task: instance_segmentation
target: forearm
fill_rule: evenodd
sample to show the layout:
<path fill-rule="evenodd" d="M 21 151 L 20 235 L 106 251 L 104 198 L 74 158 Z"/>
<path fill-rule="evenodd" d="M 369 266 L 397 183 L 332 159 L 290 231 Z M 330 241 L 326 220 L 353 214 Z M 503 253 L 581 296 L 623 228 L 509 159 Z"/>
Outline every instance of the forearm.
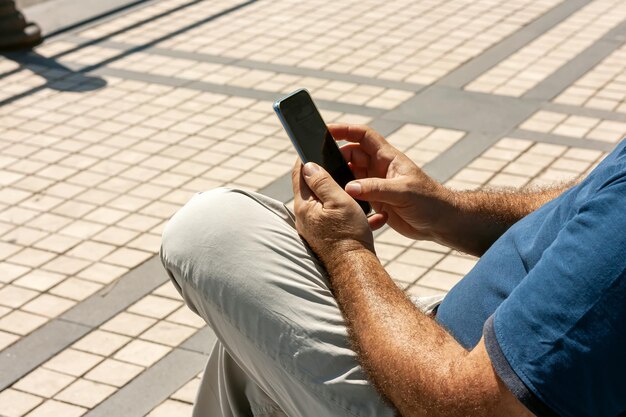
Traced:
<path fill-rule="evenodd" d="M 326 171 L 314 164 L 309 163 L 302 167 L 297 163 L 293 170 L 294 204 L 297 231 L 304 237 L 326 267 L 332 289 L 346 320 L 354 347 L 374 383 L 404 416 L 474 416 L 491 417 L 523 415 L 519 411 L 521 406 L 497 377 L 482 341 L 469 353 L 432 320 L 417 310 L 387 274 L 374 253 L 373 238 L 370 227 L 374 221 L 385 221 L 383 213 L 374 214 L 368 220 L 358 205 L 343 191 Z"/>
<path fill-rule="evenodd" d="M 446 213 L 442 218 L 441 227 L 434 234 L 436 242 L 479 257 L 509 228 L 515 223 L 547 202 L 555 198 L 571 185 L 535 191 L 462 191 L 450 192 L 446 197 L 447 202 Z"/>
<path fill-rule="evenodd" d="M 403 416 L 425 416 L 488 415 L 487 409 L 496 402 L 493 393 L 482 384 L 471 383 L 466 367 L 468 353 L 433 320 L 420 312 L 391 280 L 374 254 L 364 249 L 354 251 L 335 258 L 325 257 L 333 292 L 346 319 L 353 344 L 362 364 L 376 387 L 398 410 Z"/>

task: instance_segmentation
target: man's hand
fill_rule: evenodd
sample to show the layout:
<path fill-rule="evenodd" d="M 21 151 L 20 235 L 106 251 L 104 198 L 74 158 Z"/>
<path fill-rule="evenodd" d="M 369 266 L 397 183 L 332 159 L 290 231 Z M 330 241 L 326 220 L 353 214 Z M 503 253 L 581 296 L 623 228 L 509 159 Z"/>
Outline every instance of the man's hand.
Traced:
<path fill-rule="evenodd" d="M 572 184 L 551 189 L 511 192 L 512 190 L 452 192 L 428 176 L 405 155 L 391 145 L 380 135 L 366 126 L 340 125 L 330 125 L 329 129 L 334 139 L 352 142 L 341 148 L 344 158 L 348 161 L 357 180 L 346 185 L 346 192 L 355 198 L 370 202 L 376 211 L 388 217 L 387 223 L 395 230 L 408 237 L 415 239 L 432 240 L 455 249 L 478 256 L 482 255 L 511 225 L 543 204 L 555 198 Z"/>
<path fill-rule="evenodd" d="M 368 219 L 360 207 L 333 179 L 323 168 L 316 164 L 308 162 L 304 167 L 299 159 L 292 170 L 292 180 L 294 195 L 294 209 L 296 217 L 296 229 L 325 264 L 331 262 L 343 253 L 355 250 L 366 250 L 374 252 L 372 230 L 381 227 L 385 222 L 385 216 L 381 214 L 375 214 Z"/>
<path fill-rule="evenodd" d="M 405 155 L 391 145 L 379 134 L 366 126 L 342 125 L 330 125 L 329 129 L 335 140 L 345 140 L 351 142 L 341 148 L 344 158 L 348 161 L 357 180 L 346 185 L 346 192 L 353 197 L 371 202 L 374 209 L 379 213 L 385 213 L 388 218 L 388 224 L 401 234 L 414 239 L 436 240 L 437 231 L 441 226 L 442 220 L 450 210 L 451 192 L 427 175 Z"/>

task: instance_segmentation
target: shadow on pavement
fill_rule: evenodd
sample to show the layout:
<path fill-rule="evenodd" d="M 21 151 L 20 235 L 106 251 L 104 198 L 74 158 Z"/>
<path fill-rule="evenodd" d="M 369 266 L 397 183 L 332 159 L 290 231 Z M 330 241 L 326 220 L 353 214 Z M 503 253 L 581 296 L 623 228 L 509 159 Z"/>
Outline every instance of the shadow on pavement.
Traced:
<path fill-rule="evenodd" d="M 83 92 L 97 90 L 107 85 L 107 81 L 102 78 L 88 75 L 78 71 L 75 71 L 59 62 L 53 58 L 47 58 L 33 51 L 26 52 L 13 52 L 1 54 L 6 58 L 20 65 L 20 69 L 27 69 L 40 76 L 46 79 L 46 83 L 43 87 L 60 91 Z M 0 76 L 1 80 L 5 74 Z"/>
<path fill-rule="evenodd" d="M 0 74 L 0 79 L 25 69 L 30 71 L 45 79 L 45 83 L 22 93 L 19 93 L 0 101 L 0 106 L 8 104 L 38 92 L 44 89 L 49 89 L 66 92 L 87 92 L 97 90 L 105 87 L 107 83 L 105 79 L 95 76 L 87 75 L 82 72 L 74 70 L 62 64 L 53 58 L 47 58 L 33 51 L 26 52 L 12 52 L 4 53 L 0 55 L 18 64 L 19 68 L 8 73 Z"/>

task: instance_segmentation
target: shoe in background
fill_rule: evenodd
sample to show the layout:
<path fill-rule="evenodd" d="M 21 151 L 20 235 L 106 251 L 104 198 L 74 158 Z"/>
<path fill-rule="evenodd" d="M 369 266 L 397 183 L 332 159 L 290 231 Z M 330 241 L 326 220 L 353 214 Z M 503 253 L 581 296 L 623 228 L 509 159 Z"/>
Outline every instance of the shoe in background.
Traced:
<path fill-rule="evenodd" d="M 5 51 L 25 49 L 30 49 L 42 42 L 41 30 L 35 23 L 27 22 L 23 14 L 17 10 L 14 0 L 0 0 L 0 51 Z"/>

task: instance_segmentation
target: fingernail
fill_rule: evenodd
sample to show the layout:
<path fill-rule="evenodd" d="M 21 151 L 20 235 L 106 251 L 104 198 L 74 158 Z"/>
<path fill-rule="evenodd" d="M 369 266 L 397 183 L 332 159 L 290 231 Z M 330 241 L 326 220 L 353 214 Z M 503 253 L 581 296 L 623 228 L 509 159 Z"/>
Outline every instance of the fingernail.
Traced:
<path fill-rule="evenodd" d="M 347 192 L 351 194 L 355 194 L 357 195 L 361 193 L 362 188 L 360 183 L 356 182 L 351 182 L 346 185 L 345 190 Z"/>
<path fill-rule="evenodd" d="M 309 162 L 304 165 L 303 170 L 304 175 L 309 176 L 311 176 L 318 172 L 319 172 L 320 168 L 319 165 L 315 164 L 316 163 Z"/>

